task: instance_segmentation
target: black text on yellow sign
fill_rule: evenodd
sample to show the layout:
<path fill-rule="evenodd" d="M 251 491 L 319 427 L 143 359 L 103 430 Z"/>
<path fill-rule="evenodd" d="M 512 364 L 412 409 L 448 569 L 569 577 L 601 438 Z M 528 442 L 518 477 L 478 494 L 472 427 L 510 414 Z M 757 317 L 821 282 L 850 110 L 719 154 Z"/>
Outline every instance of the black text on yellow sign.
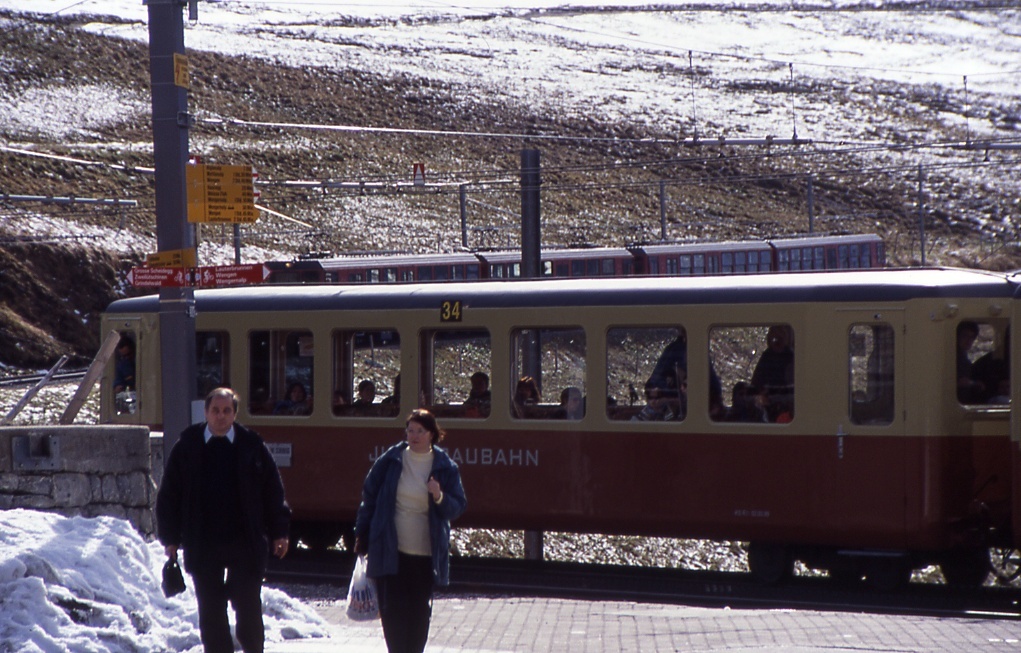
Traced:
<path fill-rule="evenodd" d="M 254 171 L 251 166 L 194 164 L 186 167 L 186 178 L 188 213 L 188 221 L 194 223 L 254 223 L 258 217 L 258 212 L 254 203 Z"/>
<path fill-rule="evenodd" d="M 190 89 L 190 79 L 189 62 L 187 56 L 179 53 L 173 53 L 174 71 L 174 81 L 175 85 L 186 89 Z"/>
<path fill-rule="evenodd" d="M 147 255 L 146 260 L 146 265 L 150 267 L 196 267 L 196 251 L 192 248 L 163 251 Z"/>

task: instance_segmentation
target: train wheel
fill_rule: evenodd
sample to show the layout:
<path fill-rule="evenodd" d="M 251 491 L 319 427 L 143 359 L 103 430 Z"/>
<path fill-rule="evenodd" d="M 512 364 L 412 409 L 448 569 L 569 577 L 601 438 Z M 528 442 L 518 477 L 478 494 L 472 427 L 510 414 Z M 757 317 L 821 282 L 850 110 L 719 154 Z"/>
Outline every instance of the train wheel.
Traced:
<path fill-rule="evenodd" d="M 884 557 L 871 558 L 867 563 L 865 576 L 868 584 L 876 590 L 887 592 L 897 590 L 903 587 L 910 581 L 912 570 L 907 558 L 896 556 Z"/>
<path fill-rule="evenodd" d="M 342 535 L 342 542 L 347 552 L 352 553 L 354 552 L 354 548 L 355 536 L 353 527 L 344 528 Z"/>
<path fill-rule="evenodd" d="M 752 542 L 748 547 L 748 564 L 753 577 L 764 584 L 773 585 L 788 579 L 793 573 L 793 560 L 783 545 Z"/>
<path fill-rule="evenodd" d="M 1021 576 L 1021 553 L 1018 549 L 1004 548 L 993 548 L 990 553 L 992 570 L 998 581 L 1002 584 L 1009 584 Z"/>
<path fill-rule="evenodd" d="M 342 534 L 342 529 L 340 525 L 328 523 L 305 523 L 300 527 L 299 536 L 301 541 L 312 551 L 324 551 L 336 545 L 340 539 Z"/>
<path fill-rule="evenodd" d="M 940 564 L 941 571 L 948 585 L 960 587 L 980 587 L 989 575 L 991 566 L 989 549 L 971 549 L 954 551 L 946 554 Z"/>

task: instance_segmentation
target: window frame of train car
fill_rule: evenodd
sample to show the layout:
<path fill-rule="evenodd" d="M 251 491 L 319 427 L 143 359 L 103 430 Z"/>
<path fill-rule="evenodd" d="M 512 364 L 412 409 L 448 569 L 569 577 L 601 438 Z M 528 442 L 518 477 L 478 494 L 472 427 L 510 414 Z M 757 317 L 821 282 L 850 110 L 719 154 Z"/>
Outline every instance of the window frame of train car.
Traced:
<path fill-rule="evenodd" d="M 417 355 L 419 362 L 417 373 L 417 390 L 420 396 L 419 403 L 435 414 L 438 419 L 486 419 L 490 414 L 492 403 L 491 399 L 488 407 L 482 407 L 476 412 L 466 403 L 471 389 L 471 376 L 478 372 L 484 372 L 492 382 L 493 356 L 493 335 L 488 327 L 448 326 L 439 328 L 434 327 L 424 328 L 419 331 Z M 446 343 L 468 340 L 467 345 L 484 354 L 480 358 L 474 357 L 479 364 L 470 365 L 466 370 L 462 366 L 461 352 L 458 352 L 460 372 L 456 373 L 447 372 L 437 373 L 437 341 L 443 343 L 441 350 L 449 349 Z M 435 391 L 437 378 L 454 379 L 460 378 L 460 387 L 449 395 L 461 400 L 458 402 L 438 402 Z M 463 341 L 460 346 L 466 346 Z"/>
<path fill-rule="evenodd" d="M 395 374 L 371 373 L 372 368 L 384 369 L 396 359 L 397 363 L 396 375 L 400 375 L 404 344 L 397 327 L 383 327 L 357 328 L 345 327 L 331 329 L 329 335 L 331 355 L 330 414 L 335 418 L 361 418 L 392 419 L 400 413 L 401 405 L 394 400 L 386 401 L 387 397 L 381 395 L 380 388 L 394 385 Z M 371 406 L 356 406 L 358 387 L 365 381 L 372 382 L 378 400 L 374 400 Z M 366 370 L 359 371 L 356 361 L 357 355 L 368 348 L 371 358 Z M 376 362 L 376 350 L 391 351 L 386 357 L 387 362 L 381 363 Z M 401 397 L 402 392 L 395 387 L 390 387 L 388 397 Z M 337 403 L 336 398 L 338 392 L 343 399 L 343 403 Z M 368 345 L 359 346 L 359 340 Z M 391 352 L 396 346 L 396 356 Z"/>
<path fill-rule="evenodd" d="M 580 324 L 560 323 L 556 324 L 520 322 L 516 321 L 510 331 L 510 378 L 508 397 L 511 420 L 555 420 L 554 414 L 559 404 L 553 397 L 559 397 L 561 392 L 568 387 L 577 387 L 585 398 L 589 394 L 589 329 Z M 576 381 L 567 386 L 562 382 L 552 389 L 552 379 L 547 385 L 547 379 L 555 375 L 559 376 L 560 342 L 563 338 L 576 339 L 580 336 L 580 342 L 574 346 L 580 349 L 581 371 L 575 374 Z M 514 399 L 518 383 L 523 377 L 532 377 L 539 388 L 540 398 L 535 406 L 516 406 Z M 553 371 L 548 373 L 547 359 L 552 356 L 554 362 Z M 552 346 L 552 352 L 548 351 L 547 346 Z"/>

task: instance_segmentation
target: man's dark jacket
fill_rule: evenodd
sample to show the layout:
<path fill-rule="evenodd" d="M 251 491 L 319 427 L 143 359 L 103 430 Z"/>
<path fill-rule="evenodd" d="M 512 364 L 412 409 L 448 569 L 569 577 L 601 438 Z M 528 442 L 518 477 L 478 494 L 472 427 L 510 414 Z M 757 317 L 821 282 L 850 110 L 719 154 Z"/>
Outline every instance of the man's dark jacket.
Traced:
<path fill-rule="evenodd" d="M 249 559 L 257 565 L 261 574 L 266 569 L 270 541 L 288 536 L 291 511 L 285 499 L 283 484 L 276 464 L 261 438 L 255 432 L 235 423 L 235 436 L 233 444 L 237 451 L 239 492 L 244 530 L 241 539 L 245 549 L 238 551 L 239 556 L 253 556 Z M 202 486 L 201 469 L 205 423 L 188 427 L 174 446 L 165 464 L 163 479 L 157 495 L 156 511 L 158 538 L 163 545 L 176 545 L 184 549 L 184 569 L 193 573 L 201 557 L 204 540 L 201 532 Z"/>

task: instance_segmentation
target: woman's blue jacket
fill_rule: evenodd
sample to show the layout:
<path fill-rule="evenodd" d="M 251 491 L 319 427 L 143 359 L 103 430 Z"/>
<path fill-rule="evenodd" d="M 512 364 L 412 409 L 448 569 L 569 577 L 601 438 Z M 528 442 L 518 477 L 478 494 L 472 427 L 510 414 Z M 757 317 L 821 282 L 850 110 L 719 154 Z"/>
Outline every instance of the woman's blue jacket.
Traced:
<path fill-rule="evenodd" d="M 368 543 L 367 574 L 374 578 L 397 573 L 398 549 L 395 519 L 397 486 L 403 467 L 402 454 L 409 444 L 405 441 L 392 446 L 374 462 L 365 480 L 355 526 L 355 536 Z M 434 457 L 431 474 L 441 486 L 443 497 L 440 504 L 430 501 L 429 519 L 434 585 L 443 586 L 449 585 L 449 556 L 450 522 L 465 512 L 466 500 L 458 468 L 442 448 L 433 446 Z"/>

